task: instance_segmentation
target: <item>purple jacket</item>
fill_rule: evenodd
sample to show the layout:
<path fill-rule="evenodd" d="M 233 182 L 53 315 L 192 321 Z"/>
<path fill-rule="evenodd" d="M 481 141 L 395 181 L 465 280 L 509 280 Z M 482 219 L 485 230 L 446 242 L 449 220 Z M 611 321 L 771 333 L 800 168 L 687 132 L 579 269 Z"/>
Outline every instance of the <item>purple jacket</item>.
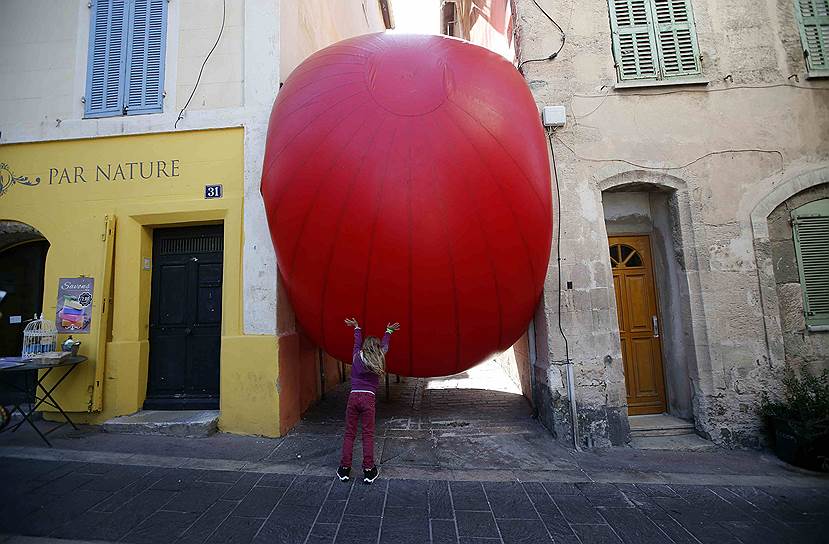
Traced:
<path fill-rule="evenodd" d="M 362 332 L 360 328 L 355 328 L 354 333 L 354 342 L 351 375 L 351 391 L 357 390 L 368 391 L 375 393 L 379 382 L 379 376 L 366 368 L 361 358 L 360 353 L 362 346 Z M 386 332 L 381 342 L 384 353 L 388 351 L 391 333 Z"/>

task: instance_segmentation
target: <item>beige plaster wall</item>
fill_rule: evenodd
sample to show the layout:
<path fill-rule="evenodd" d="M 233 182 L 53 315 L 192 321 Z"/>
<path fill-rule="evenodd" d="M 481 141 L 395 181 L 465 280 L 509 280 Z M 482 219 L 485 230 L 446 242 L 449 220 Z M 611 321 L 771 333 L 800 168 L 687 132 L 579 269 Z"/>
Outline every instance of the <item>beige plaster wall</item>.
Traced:
<path fill-rule="evenodd" d="M 566 105 L 569 124 L 555 133 L 554 144 L 561 190 L 562 256 L 563 281 L 573 281 L 575 287 L 562 295 L 564 329 L 570 332 L 570 356 L 575 362 L 584 433 L 598 445 L 623 442 L 625 405 L 624 385 L 600 191 L 629 183 L 674 191 L 672 215 L 679 235 L 678 258 L 688 290 L 690 344 L 696 355 L 688 370 L 693 389 L 694 415 L 698 431 L 719 443 L 729 445 L 756 445 L 761 434 L 754 409 L 759 391 L 777 386 L 782 358 L 774 357 L 774 315 L 762 303 L 751 213 L 779 185 L 806 172 L 829 166 L 829 84 L 824 80 L 807 80 L 795 21 L 793 0 L 742 1 L 692 0 L 706 86 L 617 90 L 606 0 L 538 0 L 567 32 L 567 43 L 556 60 L 524 65 L 524 73 L 539 105 Z M 518 59 L 544 57 L 557 49 L 561 36 L 530 0 L 515 0 Z M 546 321 L 548 333 L 542 356 L 550 366 L 537 372 L 556 394 L 567 395 L 556 364 L 565 358 L 557 326 L 556 257 L 553 253 L 539 324 Z"/>
<path fill-rule="evenodd" d="M 91 14 L 87 0 L 7 0 L 0 3 L 0 81 L 0 119 L 7 130 L 18 127 L 27 132 L 37 131 L 41 125 L 57 125 L 83 119 L 84 105 L 82 101 L 86 86 L 89 27 Z M 168 23 L 166 51 L 164 111 L 171 112 L 181 109 L 192 91 L 201 65 L 214 43 L 221 27 L 223 6 L 222 0 L 180 0 L 168 4 Z M 226 6 L 225 25 L 221 39 L 206 66 L 199 86 L 188 109 L 192 111 L 232 108 L 243 106 L 244 32 L 245 2 L 228 0 Z M 275 16 L 272 24 L 278 24 Z"/>
<path fill-rule="evenodd" d="M 197 110 L 226 108 L 243 106 L 244 100 L 243 92 L 244 70 L 244 1 L 225 1 L 224 27 L 215 49 L 208 60 L 188 109 Z M 183 108 L 194 88 L 201 65 L 216 41 L 222 26 L 223 0 L 179 0 L 180 7 L 179 42 L 177 57 L 176 110 Z M 278 24 L 275 18 L 271 24 Z"/>
<path fill-rule="evenodd" d="M 73 96 L 73 81 L 75 70 L 75 52 L 78 27 L 78 2 L 56 0 L 46 1 L 9 0 L 0 3 L 0 82 L 0 122 L 4 125 L 31 119 L 49 119 L 64 118 L 72 115 L 80 98 Z M 50 17 L 44 17 L 43 13 L 51 13 Z"/>
<path fill-rule="evenodd" d="M 334 2 L 327 0 L 282 0 L 280 7 L 280 74 L 283 82 L 302 61 L 315 52 L 333 43 L 353 36 L 385 30 L 379 2 L 375 0 L 338 0 Z"/>

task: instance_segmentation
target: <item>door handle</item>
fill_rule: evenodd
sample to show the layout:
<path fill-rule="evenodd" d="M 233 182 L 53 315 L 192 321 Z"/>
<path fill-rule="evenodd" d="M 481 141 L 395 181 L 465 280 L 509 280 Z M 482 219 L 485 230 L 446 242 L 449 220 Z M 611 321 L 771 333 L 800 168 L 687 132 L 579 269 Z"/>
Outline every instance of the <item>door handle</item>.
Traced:
<path fill-rule="evenodd" d="M 655 338 L 659 338 L 658 319 L 656 315 L 652 315 L 653 333 L 653 337 Z"/>

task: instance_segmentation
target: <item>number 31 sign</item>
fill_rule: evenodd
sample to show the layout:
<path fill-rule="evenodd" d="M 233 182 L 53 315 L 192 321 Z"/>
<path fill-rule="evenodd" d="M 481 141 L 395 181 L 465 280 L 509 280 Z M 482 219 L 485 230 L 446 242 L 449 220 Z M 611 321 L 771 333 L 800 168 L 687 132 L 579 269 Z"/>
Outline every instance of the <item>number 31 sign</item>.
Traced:
<path fill-rule="evenodd" d="M 211 199 L 222 198 L 223 194 L 222 185 L 218 184 L 216 185 L 206 185 L 205 190 L 204 199 Z"/>

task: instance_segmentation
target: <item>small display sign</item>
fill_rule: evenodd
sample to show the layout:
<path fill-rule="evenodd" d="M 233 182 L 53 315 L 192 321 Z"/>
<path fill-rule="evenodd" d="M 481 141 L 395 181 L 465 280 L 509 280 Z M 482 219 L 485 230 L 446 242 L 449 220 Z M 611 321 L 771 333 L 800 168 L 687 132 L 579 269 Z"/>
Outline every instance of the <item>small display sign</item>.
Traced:
<path fill-rule="evenodd" d="M 205 199 L 211 199 L 222 198 L 223 194 L 222 186 L 220 183 L 215 185 L 205 185 Z"/>
<path fill-rule="evenodd" d="M 63 278 L 59 280 L 56 310 L 56 327 L 59 333 L 67 333 L 82 334 L 89 333 L 91 323 L 94 286 L 94 278 Z"/>

